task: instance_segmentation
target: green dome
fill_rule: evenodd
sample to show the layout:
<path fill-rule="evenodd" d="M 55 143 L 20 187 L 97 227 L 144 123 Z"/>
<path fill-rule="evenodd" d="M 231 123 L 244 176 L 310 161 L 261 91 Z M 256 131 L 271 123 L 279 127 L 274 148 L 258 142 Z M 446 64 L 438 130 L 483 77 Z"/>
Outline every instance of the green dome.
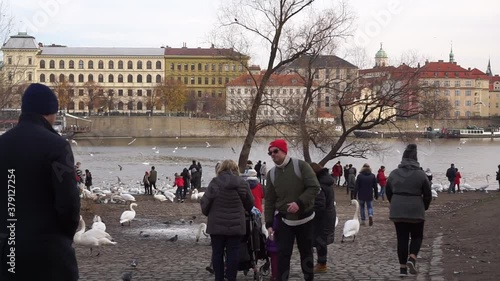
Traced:
<path fill-rule="evenodd" d="M 388 58 L 387 53 L 383 50 L 382 45 L 382 43 L 380 49 L 377 53 L 376 52 L 375 58 Z"/>

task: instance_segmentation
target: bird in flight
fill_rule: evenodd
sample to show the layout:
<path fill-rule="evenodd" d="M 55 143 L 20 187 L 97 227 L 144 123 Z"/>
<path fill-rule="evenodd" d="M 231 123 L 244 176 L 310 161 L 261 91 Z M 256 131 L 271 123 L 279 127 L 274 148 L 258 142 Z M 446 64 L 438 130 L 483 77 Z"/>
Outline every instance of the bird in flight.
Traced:
<path fill-rule="evenodd" d="M 121 172 L 122 170 L 123 169 L 121 165 L 118 164 L 118 166 L 120 170 Z"/>
<path fill-rule="evenodd" d="M 210 147 L 211 146 L 209 142 L 206 142 L 206 147 Z"/>
<path fill-rule="evenodd" d="M 136 140 L 136 138 L 135 138 L 130 142 L 127 144 L 129 145 L 133 144 Z"/>

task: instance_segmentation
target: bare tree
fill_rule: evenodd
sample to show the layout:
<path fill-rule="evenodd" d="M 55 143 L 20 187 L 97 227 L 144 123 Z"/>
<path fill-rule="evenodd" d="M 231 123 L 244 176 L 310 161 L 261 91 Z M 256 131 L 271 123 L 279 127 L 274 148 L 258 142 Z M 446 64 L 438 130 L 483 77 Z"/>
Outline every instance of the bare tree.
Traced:
<path fill-rule="evenodd" d="M 69 104 L 72 100 L 72 94 L 74 90 L 74 83 L 68 81 L 64 75 L 59 77 L 59 79 L 52 83 L 53 85 L 53 89 L 55 92 L 58 98 L 59 104 L 59 108 L 65 110 L 69 109 Z"/>
<path fill-rule="evenodd" d="M 428 90 L 421 94 L 419 101 L 421 114 L 425 117 L 430 121 L 431 126 L 433 126 L 433 119 L 440 119 L 446 117 L 449 112 L 454 109 L 453 105 L 449 99 L 441 95 L 437 92 L 433 90 Z"/>
<path fill-rule="evenodd" d="M 221 25 L 219 29 L 224 33 L 218 37 L 227 45 L 239 52 L 243 53 L 248 50 L 251 42 L 258 42 L 264 44 L 265 48 L 268 53 L 267 68 L 259 79 L 253 79 L 256 90 L 249 114 L 249 118 L 245 120 L 248 131 L 241 150 L 238 163 L 241 171 L 245 167 L 256 133 L 261 129 L 269 125 L 267 122 L 257 120 L 258 111 L 263 102 L 263 96 L 268 82 L 272 74 L 285 65 L 292 62 L 326 40 L 341 37 L 348 35 L 352 19 L 344 4 L 340 4 L 338 9 L 316 9 L 314 0 L 257 0 L 251 1 L 233 0 L 230 5 L 223 7 L 220 19 Z"/>
<path fill-rule="evenodd" d="M 99 107 L 100 105 L 101 98 L 99 97 L 99 93 L 98 91 L 102 88 L 99 84 L 94 81 L 88 81 L 84 83 L 83 87 L 86 89 L 87 95 L 84 99 L 84 101 L 88 107 L 88 111 L 89 115 L 91 115 L 95 107 Z"/>
<path fill-rule="evenodd" d="M 154 91 L 156 96 L 155 98 L 156 102 L 162 102 L 165 107 L 165 111 L 172 111 L 176 110 L 179 111 L 183 110 L 187 99 L 187 89 L 185 85 L 180 81 L 173 79 L 166 79 L 156 85 Z"/>

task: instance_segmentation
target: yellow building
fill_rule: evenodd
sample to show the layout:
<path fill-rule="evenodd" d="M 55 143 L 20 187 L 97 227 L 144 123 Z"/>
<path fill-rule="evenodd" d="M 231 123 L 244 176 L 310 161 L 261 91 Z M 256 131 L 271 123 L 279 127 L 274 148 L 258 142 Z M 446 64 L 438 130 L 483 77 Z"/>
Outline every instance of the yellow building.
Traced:
<path fill-rule="evenodd" d="M 188 90 L 188 97 L 185 108 L 189 110 L 213 112 L 219 103 L 223 111 L 225 107 L 225 85 L 233 78 L 239 76 L 246 71 L 242 64 L 247 64 L 248 58 L 230 49 L 204 48 L 112 48 L 90 47 L 69 47 L 58 45 L 45 46 L 36 42 L 34 37 L 22 32 L 10 38 L 2 48 L 4 59 L 3 75 L 9 83 L 21 87 L 34 82 L 42 83 L 54 89 L 60 99 L 60 107 L 74 113 L 92 113 L 101 112 L 139 114 L 152 111 L 161 112 L 165 110 L 165 103 L 159 100 L 154 90 L 157 85 L 169 79 L 175 79 L 185 84 Z M 17 104 L 20 100 L 20 95 L 17 95 Z M 12 107 L 17 107 L 13 104 L 8 105 Z"/>
<path fill-rule="evenodd" d="M 235 78 L 247 72 L 245 66 L 248 62 L 248 57 L 236 52 L 231 49 L 220 49 L 213 46 L 210 48 L 187 48 L 185 45 L 181 48 L 177 48 L 165 47 L 165 62 L 166 68 L 165 75 L 166 79 L 174 79 L 183 82 L 188 89 L 189 99 L 188 110 L 214 112 L 214 108 L 218 111 L 224 111 L 226 99 L 225 93 L 226 84 Z"/>

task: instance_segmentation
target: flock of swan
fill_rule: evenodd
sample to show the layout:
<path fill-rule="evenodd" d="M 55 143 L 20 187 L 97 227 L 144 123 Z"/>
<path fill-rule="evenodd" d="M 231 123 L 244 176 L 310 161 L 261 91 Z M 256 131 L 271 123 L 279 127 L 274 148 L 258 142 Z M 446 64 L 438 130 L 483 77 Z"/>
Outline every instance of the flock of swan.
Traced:
<path fill-rule="evenodd" d="M 461 190 L 466 191 L 464 192 L 473 191 L 479 191 L 483 192 L 488 193 L 487 189 L 489 186 L 489 180 L 490 174 L 486 175 L 486 181 L 487 183 L 482 185 L 478 187 L 474 187 L 467 183 L 465 178 L 461 179 L 464 181 L 460 185 Z M 439 197 L 438 196 L 438 192 L 444 192 L 448 190 L 449 185 L 444 185 L 440 182 L 438 183 L 432 183 L 431 188 L 432 195 L 434 199 Z"/>

